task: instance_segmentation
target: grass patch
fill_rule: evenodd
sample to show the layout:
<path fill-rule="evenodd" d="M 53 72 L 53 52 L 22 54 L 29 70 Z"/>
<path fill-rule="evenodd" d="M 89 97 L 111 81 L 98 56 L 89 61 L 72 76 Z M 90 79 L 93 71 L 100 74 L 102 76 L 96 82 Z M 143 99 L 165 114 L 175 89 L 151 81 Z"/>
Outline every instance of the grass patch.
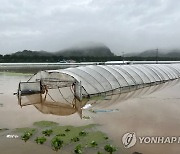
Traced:
<path fill-rule="evenodd" d="M 35 142 L 38 144 L 42 144 L 46 141 L 46 145 L 50 146 L 53 150 L 57 151 L 64 148 L 70 150 L 69 152 L 73 152 L 79 154 L 84 152 L 85 153 L 89 151 L 97 153 L 106 152 L 112 153 L 110 152 L 114 152 L 118 149 L 117 148 L 111 145 L 109 145 L 110 141 L 106 134 L 100 131 L 97 131 L 94 127 L 99 125 L 92 124 L 83 126 L 76 127 L 72 126 L 59 126 L 59 124 L 54 122 L 48 121 L 42 121 L 38 122 L 34 123 L 35 128 L 27 128 L 29 127 L 21 128 L 17 128 L 16 131 L 17 132 L 21 133 L 21 139 L 25 141 L 25 142 L 31 138 L 33 135 L 33 140 L 30 140 Z M 40 133 L 41 135 L 43 134 L 44 136 L 39 137 Z M 45 136 L 51 136 L 46 138 Z M 106 147 L 104 146 L 107 145 Z"/>
<path fill-rule="evenodd" d="M 48 129 L 43 131 L 42 130 L 42 134 L 44 134 L 46 136 L 50 136 L 52 133 L 53 132 L 52 129 Z"/>
<path fill-rule="evenodd" d="M 16 128 L 15 132 L 19 133 L 23 133 L 28 132 L 35 133 L 36 131 L 36 129 L 34 128 L 25 127 L 23 128 Z"/>
<path fill-rule="evenodd" d="M 83 137 L 82 142 L 82 144 L 84 147 L 86 142 L 88 145 L 88 146 L 92 147 L 92 142 L 95 142 L 97 144 L 101 144 L 107 142 L 105 141 L 108 141 L 103 138 L 107 135 L 99 131 L 94 131 L 92 132 L 93 131 L 89 132 L 87 136 Z"/>
<path fill-rule="evenodd" d="M 41 121 L 37 122 L 34 122 L 33 125 L 39 127 L 51 127 L 59 125 L 58 123 L 50 121 Z"/>
<path fill-rule="evenodd" d="M 22 135 L 21 134 L 21 139 L 25 141 L 25 142 L 29 140 L 32 136 L 33 134 L 34 136 L 34 134 L 37 130 L 34 128 L 25 127 L 23 128 L 16 128 L 15 132 L 17 133 L 21 133 Z"/>
<path fill-rule="evenodd" d="M 86 136 L 88 133 L 84 131 L 81 131 L 79 134 L 79 136 Z"/>
<path fill-rule="evenodd" d="M 5 72 L 0 72 L 0 76 L 2 74 L 4 74 L 8 76 L 29 76 L 34 74 L 30 73 L 23 73 L 13 72 L 9 72 L 3 71 Z"/>
<path fill-rule="evenodd" d="M 52 127 L 53 133 L 53 134 L 57 135 L 61 134 L 65 134 L 65 137 L 63 138 L 64 144 L 67 144 L 71 142 L 71 138 L 72 139 L 76 137 L 81 137 L 81 138 L 87 135 L 87 133 L 88 132 L 84 131 L 92 128 L 96 125 L 93 124 L 91 124 L 89 125 L 77 127 L 71 126 L 57 126 L 53 128 Z M 82 136 L 79 135 L 81 134 Z M 67 131 L 68 130 L 70 131 Z"/>
<path fill-rule="evenodd" d="M 61 136 L 62 137 L 67 135 L 65 133 L 62 133 L 55 135 L 60 137 Z"/>
<path fill-rule="evenodd" d="M 80 141 L 79 137 L 74 137 L 70 140 L 73 142 L 77 142 Z"/>
<path fill-rule="evenodd" d="M 105 98 L 106 97 L 101 95 L 99 96 L 93 96 L 89 99 L 92 100 L 104 100 Z"/>

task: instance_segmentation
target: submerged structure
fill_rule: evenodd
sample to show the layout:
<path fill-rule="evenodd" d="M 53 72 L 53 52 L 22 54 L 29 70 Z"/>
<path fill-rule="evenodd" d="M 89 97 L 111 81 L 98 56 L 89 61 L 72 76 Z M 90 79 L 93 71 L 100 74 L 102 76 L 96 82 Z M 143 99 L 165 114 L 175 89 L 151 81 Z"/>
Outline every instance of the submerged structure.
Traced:
<path fill-rule="evenodd" d="M 86 101 L 84 103 L 83 99 L 88 99 L 95 96 L 104 96 L 116 94 L 123 93 L 142 88 L 163 83 L 168 81 L 173 80 L 180 78 L 180 64 L 137 64 L 135 65 L 93 65 L 71 68 L 56 70 L 51 70 L 41 71 L 34 75 L 26 82 L 20 82 L 19 84 L 18 93 L 19 103 L 21 106 L 29 104 L 25 102 L 25 98 L 31 104 L 37 104 L 41 103 L 52 104 L 56 105 L 63 104 L 63 107 L 66 108 L 72 107 L 71 114 L 78 110 L 80 112 Z M 77 102 L 81 103 L 77 107 Z"/>

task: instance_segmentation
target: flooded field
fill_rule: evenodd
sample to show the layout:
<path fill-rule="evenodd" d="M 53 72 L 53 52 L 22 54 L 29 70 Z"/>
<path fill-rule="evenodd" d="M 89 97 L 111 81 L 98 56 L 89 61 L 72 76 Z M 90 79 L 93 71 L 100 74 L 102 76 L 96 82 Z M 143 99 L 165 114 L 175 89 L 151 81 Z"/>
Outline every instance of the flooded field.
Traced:
<path fill-rule="evenodd" d="M 102 97 L 96 98 L 87 103 L 91 103 L 92 107 L 89 109 L 83 110 L 83 116 L 90 117 L 90 119 L 80 119 L 78 112 L 68 116 L 61 116 L 49 114 L 44 114 L 38 111 L 35 106 L 32 105 L 21 108 L 18 104 L 17 97 L 13 93 L 17 91 L 18 83 L 21 81 L 27 81 L 31 75 L 31 74 L 4 72 L 0 72 L 0 128 L 6 128 L 11 129 L 23 127 L 30 127 L 34 122 L 44 120 L 53 121 L 58 123 L 61 125 L 66 125 L 81 126 L 89 124 L 100 124 L 98 129 L 106 133 L 111 139 L 113 144 L 119 147 L 118 153 L 127 154 L 131 154 L 136 151 L 145 154 L 161 154 L 159 153 L 168 154 L 176 154 L 180 152 L 179 144 L 177 143 L 170 144 L 144 143 L 139 143 L 139 140 L 132 148 L 125 149 L 122 143 L 122 136 L 128 132 L 135 132 L 137 137 L 158 136 L 168 137 L 175 136 L 180 136 L 180 97 L 179 93 L 180 89 L 180 85 L 179 81 L 175 81 L 158 86 L 150 87 L 115 96 L 102 98 Z M 33 152 L 46 154 L 47 153 L 53 153 L 53 151 L 46 146 L 40 146 L 30 142 L 24 143 L 23 141 L 14 139 L 8 139 L 2 135 L 0 137 L 0 149 L 4 154 L 15 153 L 31 153 Z"/>

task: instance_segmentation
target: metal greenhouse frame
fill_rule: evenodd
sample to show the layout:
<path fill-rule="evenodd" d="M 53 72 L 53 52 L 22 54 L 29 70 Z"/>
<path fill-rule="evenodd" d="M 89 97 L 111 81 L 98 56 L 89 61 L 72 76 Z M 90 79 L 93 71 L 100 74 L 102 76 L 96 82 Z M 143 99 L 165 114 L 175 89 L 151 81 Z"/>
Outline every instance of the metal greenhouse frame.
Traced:
<path fill-rule="evenodd" d="M 69 103 L 74 105 L 76 101 L 82 102 L 83 98 L 88 98 L 99 95 L 111 95 L 119 93 L 123 93 L 142 88 L 163 83 L 168 81 L 173 80 L 180 78 L 180 64 L 137 64 L 133 65 L 93 65 L 71 68 L 56 70 L 49 70 L 41 71 L 34 75 L 26 82 L 20 82 L 18 92 L 19 101 L 20 105 L 23 105 L 22 100 L 23 96 L 38 95 L 39 97 L 38 101 L 34 101 L 33 104 L 39 103 L 39 101 L 43 102 L 47 101 L 51 102 L 56 103 L 64 101 L 63 103 Z M 32 104 L 32 98 L 31 101 Z"/>

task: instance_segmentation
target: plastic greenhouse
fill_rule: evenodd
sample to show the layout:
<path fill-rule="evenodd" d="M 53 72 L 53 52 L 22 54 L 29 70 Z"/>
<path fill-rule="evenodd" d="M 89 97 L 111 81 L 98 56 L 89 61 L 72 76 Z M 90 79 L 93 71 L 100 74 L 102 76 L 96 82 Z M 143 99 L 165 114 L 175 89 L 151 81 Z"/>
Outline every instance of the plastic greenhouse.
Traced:
<path fill-rule="evenodd" d="M 19 82 L 18 94 L 19 100 L 20 105 L 26 105 L 29 103 L 22 103 L 25 102 L 30 102 L 29 104 L 35 104 L 41 102 L 51 102 L 56 103 L 60 102 L 64 104 L 74 104 L 73 102 L 77 101 L 82 102 L 83 98 L 90 98 L 96 96 L 102 95 L 104 96 L 127 92 L 138 89 L 146 87 L 163 83 L 172 80 L 178 79 L 180 76 L 180 64 L 138 64 L 134 65 L 93 65 L 71 68 L 56 70 L 51 70 L 41 71 L 34 75 L 26 82 Z M 33 96 L 39 96 L 31 98 L 26 96 Z M 24 100 L 27 99 L 27 101 Z"/>

